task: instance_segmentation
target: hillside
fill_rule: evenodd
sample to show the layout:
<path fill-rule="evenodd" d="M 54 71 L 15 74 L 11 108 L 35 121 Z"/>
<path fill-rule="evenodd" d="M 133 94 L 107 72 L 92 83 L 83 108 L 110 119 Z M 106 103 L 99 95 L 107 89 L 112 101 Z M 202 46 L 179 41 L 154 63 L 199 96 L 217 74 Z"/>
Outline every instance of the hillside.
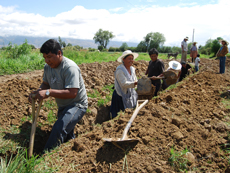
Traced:
<path fill-rule="evenodd" d="M 10 42 L 13 44 L 22 45 L 26 38 L 28 42 L 28 43 L 33 45 L 37 48 L 41 47 L 41 45 L 47 40 L 51 38 L 45 37 L 40 37 L 22 36 L 13 36 L 1 37 L 0 35 L 0 47 L 7 46 L 9 43 Z M 89 47 L 93 48 L 97 48 L 98 46 L 99 45 L 95 44 L 94 40 L 75 39 L 71 38 L 61 38 L 66 44 L 70 43 L 73 45 L 78 45 L 84 48 L 89 48 Z M 107 48 L 112 47 L 119 47 L 121 46 L 123 42 L 115 41 L 113 41 L 111 40 L 108 45 Z M 129 47 L 136 47 L 138 43 L 125 42 L 127 43 Z M 56 39 L 58 39 L 58 35 L 57 38 L 53 38 Z"/>

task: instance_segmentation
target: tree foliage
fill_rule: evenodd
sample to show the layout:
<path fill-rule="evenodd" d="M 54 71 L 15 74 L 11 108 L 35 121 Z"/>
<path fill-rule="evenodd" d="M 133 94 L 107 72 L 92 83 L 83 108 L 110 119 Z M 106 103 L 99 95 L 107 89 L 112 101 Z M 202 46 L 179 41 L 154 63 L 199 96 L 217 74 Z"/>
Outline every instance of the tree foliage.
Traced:
<path fill-rule="evenodd" d="M 219 42 L 219 40 L 223 40 L 222 39 L 221 37 L 217 37 L 216 39 L 212 40 L 213 39 L 208 39 L 205 44 L 205 46 L 199 46 L 199 52 L 202 54 L 211 55 L 209 54 L 214 54 L 215 57 L 215 55 L 221 46 Z"/>
<path fill-rule="evenodd" d="M 144 38 L 144 40 L 141 45 L 144 46 L 143 43 L 145 44 L 146 50 L 146 51 L 152 48 L 154 48 L 159 49 L 162 45 L 163 47 L 163 45 L 166 40 L 163 34 L 158 32 L 150 32 L 152 33 L 148 33 Z"/>
<path fill-rule="evenodd" d="M 66 43 L 63 41 L 62 40 L 60 36 L 58 37 L 58 41 L 61 47 L 66 47 Z"/>
<path fill-rule="evenodd" d="M 218 40 L 219 39 L 215 39 L 215 41 L 214 39 L 211 45 L 211 53 L 214 53 L 215 56 L 221 46 Z"/>
<path fill-rule="evenodd" d="M 144 41 L 146 46 L 146 50 L 149 50 L 150 43 L 153 38 L 153 33 L 151 33 L 153 32 L 149 33 L 144 37 Z"/>
<path fill-rule="evenodd" d="M 128 48 L 128 46 L 126 42 L 124 43 L 120 46 L 120 50 L 123 51 L 127 50 Z"/>
<path fill-rule="evenodd" d="M 162 53 L 171 53 L 172 51 L 172 47 L 167 46 L 163 46 L 159 48 L 158 51 Z"/>
<path fill-rule="evenodd" d="M 136 49 L 137 52 L 147 52 L 146 42 L 145 41 L 141 41 L 138 45 Z"/>
<path fill-rule="evenodd" d="M 163 34 L 159 33 L 160 32 L 157 32 L 153 33 L 153 34 L 152 38 L 150 42 L 150 46 L 149 49 L 154 48 L 159 49 L 160 46 L 161 48 L 164 44 L 164 43 L 166 40 Z"/>
<path fill-rule="evenodd" d="M 95 43 L 99 43 L 98 49 L 100 50 L 102 46 L 104 48 L 105 50 L 110 40 L 111 39 L 115 37 L 115 35 L 111 34 L 113 33 L 106 30 L 104 31 L 101 29 L 99 29 L 96 33 L 94 37 L 93 36 L 93 40 L 95 40 Z"/>

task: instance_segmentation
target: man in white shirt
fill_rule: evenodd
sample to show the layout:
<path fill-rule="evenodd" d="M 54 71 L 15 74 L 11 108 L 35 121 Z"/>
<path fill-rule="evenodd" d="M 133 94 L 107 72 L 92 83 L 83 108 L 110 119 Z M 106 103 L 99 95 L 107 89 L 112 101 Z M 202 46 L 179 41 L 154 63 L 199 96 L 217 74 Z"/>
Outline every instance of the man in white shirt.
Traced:
<path fill-rule="evenodd" d="M 183 61 L 187 62 L 187 58 L 188 44 L 187 46 L 188 37 L 185 37 L 183 41 L 181 43 L 182 52 L 181 59 L 181 63 Z"/>

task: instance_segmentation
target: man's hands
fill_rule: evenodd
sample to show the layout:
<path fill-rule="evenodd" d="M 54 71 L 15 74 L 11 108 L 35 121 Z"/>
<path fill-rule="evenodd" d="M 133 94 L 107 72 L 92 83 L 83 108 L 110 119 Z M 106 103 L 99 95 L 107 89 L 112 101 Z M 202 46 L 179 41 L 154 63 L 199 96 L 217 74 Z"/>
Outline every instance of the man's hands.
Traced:
<path fill-rule="evenodd" d="M 48 98 L 48 96 L 46 96 L 46 90 L 41 90 L 41 88 L 37 89 L 39 90 L 33 91 L 31 92 L 28 99 L 29 102 L 32 102 L 32 95 L 35 95 L 34 99 L 35 97 L 35 100 L 39 100 L 37 101 L 39 102 L 44 99 Z"/>

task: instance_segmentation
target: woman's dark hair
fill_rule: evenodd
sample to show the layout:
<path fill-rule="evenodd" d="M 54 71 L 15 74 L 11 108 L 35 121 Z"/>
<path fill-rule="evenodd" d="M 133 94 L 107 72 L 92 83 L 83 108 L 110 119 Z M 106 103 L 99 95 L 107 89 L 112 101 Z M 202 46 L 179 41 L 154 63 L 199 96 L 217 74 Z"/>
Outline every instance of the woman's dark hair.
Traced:
<path fill-rule="evenodd" d="M 222 40 L 222 42 L 226 43 L 223 45 L 227 45 L 226 41 Z"/>
<path fill-rule="evenodd" d="M 43 53 L 47 54 L 51 52 L 52 53 L 57 55 L 58 51 L 60 50 L 63 56 L 63 53 L 60 45 L 57 41 L 53 39 L 50 39 L 48 40 L 44 43 L 43 44 L 41 48 L 40 47 L 40 52 Z"/>
<path fill-rule="evenodd" d="M 153 48 L 149 50 L 149 55 L 150 57 L 153 53 L 154 54 L 158 55 L 158 52 L 156 48 Z"/>

